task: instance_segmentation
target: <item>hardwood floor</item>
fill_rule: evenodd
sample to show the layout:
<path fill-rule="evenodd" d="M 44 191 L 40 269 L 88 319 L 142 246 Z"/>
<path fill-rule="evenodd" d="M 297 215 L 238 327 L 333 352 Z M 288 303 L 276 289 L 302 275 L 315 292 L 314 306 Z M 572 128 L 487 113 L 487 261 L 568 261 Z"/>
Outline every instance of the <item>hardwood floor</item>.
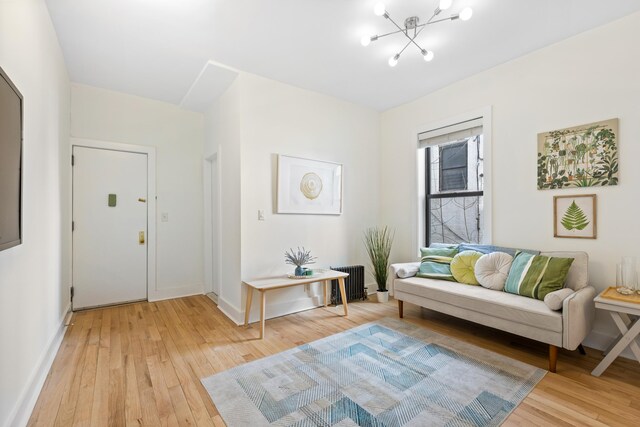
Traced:
<path fill-rule="evenodd" d="M 223 426 L 223 421 L 200 383 L 200 379 L 231 367 L 300 345 L 382 317 L 397 317 L 396 301 L 385 304 L 366 302 L 349 304 L 349 318 L 342 317 L 341 307 L 319 308 L 267 321 L 266 340 L 258 340 L 257 324 L 249 328 L 238 327 L 222 314 L 211 300 L 203 295 L 153 303 L 140 303 L 75 313 L 29 422 L 32 426 L 115 426 L 132 425 L 167 426 L 184 425 Z M 587 355 L 560 350 L 557 374 L 548 373 L 503 425 L 640 426 L 640 364 L 619 358 L 599 379 L 589 374 L 601 358 L 599 350 L 587 349 Z M 437 313 L 424 311 L 411 304 L 404 304 L 404 320 L 474 344 L 542 368 L 547 368 L 547 345 L 539 343 Z"/>

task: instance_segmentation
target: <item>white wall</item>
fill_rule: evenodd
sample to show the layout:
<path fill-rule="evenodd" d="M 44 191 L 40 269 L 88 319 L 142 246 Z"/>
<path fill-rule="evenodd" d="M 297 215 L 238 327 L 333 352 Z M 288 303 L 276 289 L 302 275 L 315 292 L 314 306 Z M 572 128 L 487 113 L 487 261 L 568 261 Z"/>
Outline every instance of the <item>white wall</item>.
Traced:
<path fill-rule="evenodd" d="M 395 261 L 414 260 L 413 233 L 416 208 L 416 160 L 415 131 L 424 124 L 492 105 L 493 117 L 492 165 L 493 179 L 493 243 L 505 246 L 558 250 L 581 250 L 590 253 L 590 283 L 600 290 L 615 283 L 615 266 L 623 255 L 640 256 L 638 246 L 637 213 L 640 208 L 637 185 L 640 181 L 640 169 L 636 167 L 636 160 L 640 155 L 640 102 L 640 56 L 634 54 L 640 35 L 640 14 L 636 14 L 574 37 L 454 84 L 418 100 L 383 113 L 381 120 L 381 222 L 395 226 L 398 231 L 396 244 L 392 255 Z M 620 185 L 615 187 L 541 191 L 536 190 L 537 133 L 616 117 L 619 118 Z M 559 239 L 553 237 L 553 195 L 593 193 L 598 194 L 598 236 L 597 240 Z M 598 313 L 597 324 L 586 343 L 601 347 L 613 332 L 612 322 L 602 313 Z"/>
<path fill-rule="evenodd" d="M 223 177 L 223 190 L 237 192 L 226 188 L 241 174 L 240 200 L 234 199 L 231 209 L 223 202 L 223 221 L 239 213 L 241 219 L 240 229 L 236 223 L 222 243 L 224 250 L 233 243 L 234 269 L 240 259 L 240 271 L 222 281 L 221 306 L 236 321 L 243 317 L 245 292 L 239 281 L 292 272 L 292 267 L 284 264 L 284 250 L 301 246 L 311 250 L 318 260 L 312 267 L 318 268 L 351 264 L 366 264 L 367 260 L 362 241 L 362 232 L 368 226 L 376 225 L 378 217 L 378 149 L 379 115 L 376 111 L 250 74 L 242 73 L 218 104 L 218 113 L 226 114 L 226 118 L 219 122 L 227 136 L 219 136 L 221 144 L 237 141 L 222 147 L 222 168 L 233 169 L 234 175 Z M 342 163 L 344 167 L 343 214 L 337 216 L 276 214 L 275 196 L 277 164 L 276 155 L 281 154 Z M 267 318 L 314 307 L 319 304 L 319 290 L 297 287 L 270 293 L 267 302 Z M 265 210 L 265 221 L 258 221 L 258 209 Z M 258 317 L 258 304 L 254 304 L 253 319 Z M 227 152 L 240 148 L 239 152 Z"/>
<path fill-rule="evenodd" d="M 0 1 L 0 65 L 24 96 L 23 209 L 23 245 L 0 252 L 0 362 L 0 426 L 25 425 L 64 332 L 62 323 L 69 306 L 69 281 L 68 258 L 62 259 L 61 223 L 65 222 L 65 208 L 60 201 L 69 196 L 63 183 L 69 178 L 67 172 L 60 166 L 68 160 L 69 110 L 69 80 L 59 45 L 45 4 L 42 0 Z"/>
<path fill-rule="evenodd" d="M 156 292 L 149 292 L 149 300 L 168 298 L 203 292 L 203 204 L 202 157 L 204 138 L 204 120 L 202 114 L 182 110 L 170 104 L 83 85 L 73 84 L 71 90 L 71 136 L 75 137 L 156 147 L 157 169 L 157 275 Z M 169 222 L 161 222 L 160 217 L 163 212 L 168 213 Z"/>
<path fill-rule="evenodd" d="M 220 245 L 221 251 L 220 262 L 221 270 L 218 277 L 221 279 L 218 297 L 219 308 L 229 316 L 238 321 L 238 303 L 240 299 L 241 279 L 241 195 L 240 176 L 241 164 L 240 153 L 241 147 L 240 104 L 240 88 L 242 77 L 241 75 L 214 104 L 205 114 L 205 138 L 204 159 L 217 152 L 220 178 Z M 211 250 L 210 245 L 205 253 L 208 258 L 205 262 L 211 263 Z M 206 227 L 205 241 L 209 240 L 211 229 Z"/>

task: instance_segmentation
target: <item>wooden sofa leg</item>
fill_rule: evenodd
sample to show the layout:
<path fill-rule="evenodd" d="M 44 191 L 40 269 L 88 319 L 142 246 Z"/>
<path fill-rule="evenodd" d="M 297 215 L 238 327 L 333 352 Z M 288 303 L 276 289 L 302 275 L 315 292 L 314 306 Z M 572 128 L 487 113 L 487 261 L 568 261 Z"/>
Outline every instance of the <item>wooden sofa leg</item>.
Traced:
<path fill-rule="evenodd" d="M 558 347 L 553 345 L 549 345 L 549 371 L 553 373 L 556 373 L 556 369 L 558 352 Z"/>
<path fill-rule="evenodd" d="M 398 306 L 399 314 L 399 318 L 403 318 L 403 302 L 402 300 L 398 300 Z"/>
<path fill-rule="evenodd" d="M 578 347 L 579 353 L 582 355 L 586 355 L 586 352 L 582 344 L 581 343 Z"/>

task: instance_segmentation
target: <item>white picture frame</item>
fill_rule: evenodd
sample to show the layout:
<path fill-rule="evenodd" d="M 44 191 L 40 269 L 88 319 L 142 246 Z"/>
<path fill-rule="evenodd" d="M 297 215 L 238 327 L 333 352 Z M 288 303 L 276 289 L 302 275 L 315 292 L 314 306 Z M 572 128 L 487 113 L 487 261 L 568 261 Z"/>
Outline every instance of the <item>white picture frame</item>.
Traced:
<path fill-rule="evenodd" d="M 304 214 L 327 215 L 340 215 L 342 211 L 342 197 L 343 165 L 338 163 L 306 159 L 279 154 L 277 170 L 277 204 L 276 213 L 281 214 Z"/>

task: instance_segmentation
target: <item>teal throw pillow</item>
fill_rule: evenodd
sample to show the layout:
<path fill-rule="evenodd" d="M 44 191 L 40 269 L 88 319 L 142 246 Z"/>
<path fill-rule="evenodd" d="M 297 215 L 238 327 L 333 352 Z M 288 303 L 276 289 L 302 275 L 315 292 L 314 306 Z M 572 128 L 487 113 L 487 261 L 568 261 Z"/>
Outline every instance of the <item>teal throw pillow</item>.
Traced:
<path fill-rule="evenodd" d="M 438 279 L 451 281 L 455 281 L 451 272 L 450 264 L 457 251 L 457 246 L 455 247 L 449 247 L 445 248 L 441 247 L 435 248 L 421 248 L 421 264 L 418 273 L 415 275 L 418 277 Z"/>
<path fill-rule="evenodd" d="M 537 299 L 542 300 L 549 293 L 563 288 L 567 276 L 574 258 L 564 258 L 550 257 L 520 252 L 514 258 L 505 284 L 504 291 L 510 293 Z"/>

